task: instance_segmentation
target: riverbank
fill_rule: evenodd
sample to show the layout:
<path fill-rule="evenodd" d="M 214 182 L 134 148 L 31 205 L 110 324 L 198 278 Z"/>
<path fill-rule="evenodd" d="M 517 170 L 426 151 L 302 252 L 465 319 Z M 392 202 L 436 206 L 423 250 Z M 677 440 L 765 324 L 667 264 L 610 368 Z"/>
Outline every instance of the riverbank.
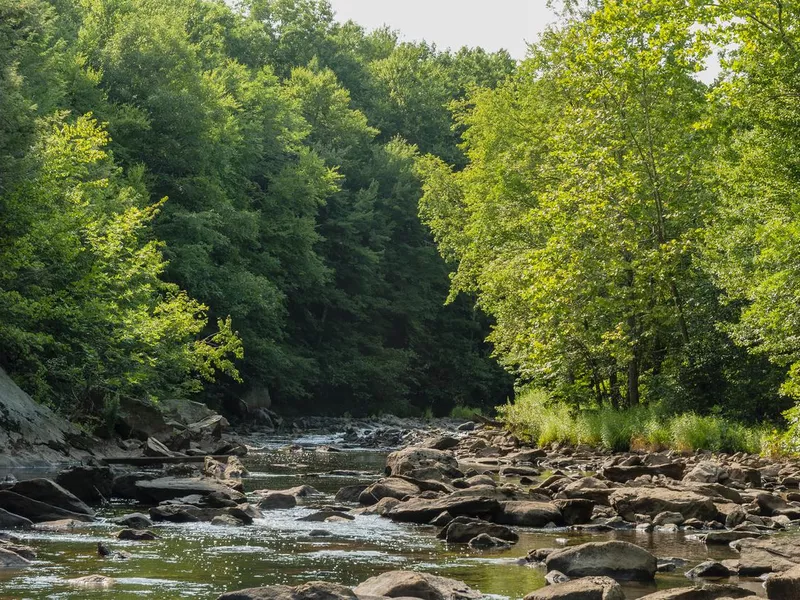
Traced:
<path fill-rule="evenodd" d="M 584 447 L 530 447 L 506 431 L 467 422 L 460 428 L 408 432 L 412 444 L 396 451 L 344 448 L 347 431 L 308 430 L 294 434 L 252 431 L 241 436 L 249 451 L 241 460 L 205 461 L 203 474 L 193 465 L 171 465 L 158 470 L 113 469 L 111 503 L 95 500 L 91 519 L 46 520 L 2 537 L 37 553 L 33 567 L 0 570 L 0 598 L 44 598 L 55 589 L 63 598 L 214 598 L 237 589 L 261 588 L 256 597 L 300 597 L 314 587 L 289 591 L 268 586 L 300 586 L 316 579 L 354 589 L 383 573 L 412 571 L 453 579 L 471 594 L 518 598 L 557 598 L 558 582 L 587 574 L 609 576 L 618 584 L 605 584 L 630 599 L 689 585 L 706 599 L 709 581 L 720 583 L 728 598 L 767 594 L 761 576 L 786 571 L 799 562 L 800 464 L 793 460 L 774 461 L 748 454 L 611 453 Z M 593 560 L 591 571 L 564 553 L 588 543 L 600 548 L 601 561 Z M 76 589 L 69 580 L 92 575 L 113 580 L 105 590 Z M 138 539 L 125 529 L 151 530 L 155 539 Z M 400 425 L 388 423 L 367 428 L 365 434 Z M 97 556 L 98 542 L 109 550 L 110 556 Z M 635 560 L 644 566 L 629 573 L 626 566 Z M 62 483 L 74 479 L 76 471 L 61 477 Z M 141 512 L 146 522 L 129 516 Z"/>

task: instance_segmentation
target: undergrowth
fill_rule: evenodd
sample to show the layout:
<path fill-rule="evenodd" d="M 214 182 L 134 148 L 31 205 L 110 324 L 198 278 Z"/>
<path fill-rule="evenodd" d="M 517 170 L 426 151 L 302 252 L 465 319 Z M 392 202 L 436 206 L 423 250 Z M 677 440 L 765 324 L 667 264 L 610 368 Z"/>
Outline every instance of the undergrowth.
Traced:
<path fill-rule="evenodd" d="M 693 413 L 667 414 L 655 407 L 638 407 L 621 410 L 606 407 L 595 409 L 581 409 L 551 400 L 548 394 L 541 390 L 530 390 L 523 393 L 512 403 L 497 407 L 498 415 L 514 433 L 541 446 L 557 443 L 573 445 L 584 444 L 613 451 L 673 449 L 682 452 L 705 450 L 717 452 L 740 452 L 756 453 L 771 451 L 772 435 L 766 427 L 750 427 L 719 416 L 704 416 Z"/>

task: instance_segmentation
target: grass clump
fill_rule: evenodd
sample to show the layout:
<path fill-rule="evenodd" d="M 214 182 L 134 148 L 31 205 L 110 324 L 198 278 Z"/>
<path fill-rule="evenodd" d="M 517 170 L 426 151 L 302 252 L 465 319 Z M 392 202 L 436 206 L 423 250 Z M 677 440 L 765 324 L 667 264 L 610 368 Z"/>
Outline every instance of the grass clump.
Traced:
<path fill-rule="evenodd" d="M 469 420 L 476 416 L 483 416 L 483 412 L 480 408 L 470 407 L 461 405 L 457 405 L 450 411 L 450 418 L 454 419 L 465 420 Z"/>
<path fill-rule="evenodd" d="M 766 430 L 759 428 L 748 427 L 720 416 L 703 416 L 692 413 L 673 415 L 666 414 L 653 407 L 638 407 L 621 410 L 605 407 L 594 409 L 584 409 L 553 401 L 544 390 L 530 390 L 519 395 L 515 402 L 498 407 L 498 414 L 508 428 L 521 437 L 542 446 L 557 443 L 573 445 L 584 444 L 613 451 L 674 449 L 683 452 L 706 450 L 717 452 L 738 452 L 759 453 L 766 438 Z"/>

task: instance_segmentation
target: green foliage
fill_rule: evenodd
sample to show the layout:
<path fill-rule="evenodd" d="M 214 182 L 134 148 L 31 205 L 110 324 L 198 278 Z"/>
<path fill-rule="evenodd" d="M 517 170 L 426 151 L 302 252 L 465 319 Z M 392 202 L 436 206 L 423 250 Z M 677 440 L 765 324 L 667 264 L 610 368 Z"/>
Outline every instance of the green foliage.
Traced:
<path fill-rule="evenodd" d="M 480 408 L 461 405 L 455 405 L 449 415 L 451 419 L 469 420 L 477 416 L 483 416 L 483 412 Z"/>
<path fill-rule="evenodd" d="M 554 400 L 542 389 L 529 389 L 519 395 L 514 402 L 497 407 L 498 414 L 510 430 L 542 446 L 556 443 L 573 445 L 582 444 L 614 451 L 675 449 L 680 452 L 707 450 L 718 452 L 739 452 L 760 453 L 769 435 L 764 428 L 751 427 L 717 416 L 700 416 L 693 413 L 670 414 L 655 407 L 640 407 L 618 411 L 609 407 L 581 409 Z"/>

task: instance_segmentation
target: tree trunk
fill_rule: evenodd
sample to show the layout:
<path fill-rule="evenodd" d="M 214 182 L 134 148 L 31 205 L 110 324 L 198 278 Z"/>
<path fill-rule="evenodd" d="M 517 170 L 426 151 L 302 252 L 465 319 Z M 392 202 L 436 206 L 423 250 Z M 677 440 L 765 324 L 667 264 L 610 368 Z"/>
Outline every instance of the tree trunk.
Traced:
<path fill-rule="evenodd" d="M 615 367 L 611 372 L 609 376 L 610 398 L 613 409 L 619 409 L 621 400 L 620 388 L 618 378 L 617 371 Z"/>
<path fill-rule="evenodd" d="M 639 370 L 638 357 L 634 356 L 628 366 L 628 375 L 627 398 L 628 406 L 633 407 L 638 406 L 640 401 L 639 386 Z"/>

